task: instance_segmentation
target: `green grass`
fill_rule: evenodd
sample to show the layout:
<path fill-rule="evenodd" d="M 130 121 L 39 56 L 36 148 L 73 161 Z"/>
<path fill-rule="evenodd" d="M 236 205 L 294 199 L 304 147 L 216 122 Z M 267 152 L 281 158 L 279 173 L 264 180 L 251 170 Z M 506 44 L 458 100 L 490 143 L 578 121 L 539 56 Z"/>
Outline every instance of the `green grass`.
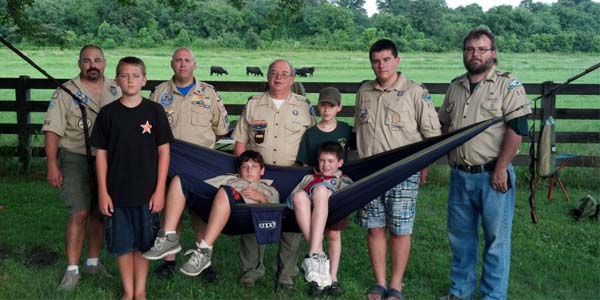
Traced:
<path fill-rule="evenodd" d="M 66 266 L 63 241 L 64 227 L 68 214 L 62 204 L 57 191 L 47 186 L 42 171 L 29 177 L 5 176 L 0 183 L 0 203 L 8 208 L 0 211 L 0 228 L 3 228 L 0 243 L 0 299 L 118 299 L 121 295 L 121 287 L 115 258 L 103 251 L 101 258 L 115 277 L 111 279 L 84 278 L 76 291 L 69 293 L 56 291 L 56 287 Z M 518 193 L 513 231 L 509 299 L 599 299 L 600 293 L 597 277 L 600 272 L 600 245 L 598 241 L 598 223 L 587 220 L 575 222 L 566 213 L 575 206 L 575 201 L 565 202 L 557 189 L 552 204 L 545 201 L 547 183 L 542 181 L 537 193 L 539 224 L 530 223 L 524 169 L 519 169 Z M 451 255 L 446 234 L 447 167 L 437 166 L 431 169 L 430 182 L 420 190 L 411 256 L 404 280 L 405 294 L 411 299 L 435 299 L 446 292 L 449 284 L 449 266 Z M 266 250 L 267 276 L 252 289 L 236 284 L 239 275 L 238 252 L 238 241 L 236 237 L 222 236 L 216 244 L 213 262 L 221 277 L 219 285 L 206 284 L 201 278 L 190 278 L 178 273 L 172 280 L 162 281 L 150 275 L 148 282 L 148 296 L 155 299 L 178 298 L 222 299 L 306 299 L 306 284 L 297 276 L 293 290 L 273 292 L 274 274 L 271 262 L 275 260 L 276 247 L 272 245 Z M 343 250 L 339 277 L 345 290 L 342 299 L 361 299 L 374 280 L 366 248 L 365 231 L 351 222 L 350 228 L 343 233 Z M 46 267 L 28 267 L 24 265 L 29 251 L 36 246 L 40 246 L 60 254 L 58 261 Z M 597 185 L 592 188 L 582 188 L 575 185 L 566 177 L 572 199 L 578 199 L 589 193 L 600 197 L 600 189 Z M 193 246 L 191 226 L 185 216 L 183 248 L 187 249 Z M 186 259 L 178 254 L 178 265 Z M 307 250 L 303 242 L 301 254 Z"/>

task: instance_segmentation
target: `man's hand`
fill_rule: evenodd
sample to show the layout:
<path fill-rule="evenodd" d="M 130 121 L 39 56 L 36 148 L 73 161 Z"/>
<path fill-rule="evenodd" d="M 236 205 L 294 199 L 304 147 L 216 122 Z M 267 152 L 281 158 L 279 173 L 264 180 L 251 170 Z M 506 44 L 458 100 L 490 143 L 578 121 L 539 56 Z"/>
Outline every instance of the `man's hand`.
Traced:
<path fill-rule="evenodd" d="M 149 203 L 149 209 L 150 209 L 152 213 L 157 213 L 161 211 L 164 207 L 165 200 L 164 196 L 164 192 L 154 192 L 152 196 Z"/>
<path fill-rule="evenodd" d="M 508 190 L 508 173 L 506 169 L 500 167 L 496 167 L 492 175 L 491 180 L 491 185 L 494 190 L 504 193 Z"/>
<path fill-rule="evenodd" d="M 267 199 L 265 195 L 261 192 L 256 189 L 249 187 L 242 189 L 241 193 L 244 198 L 247 198 L 252 199 L 260 203 L 267 203 Z"/>
<path fill-rule="evenodd" d="M 99 196 L 99 208 L 101 213 L 106 216 L 112 216 L 113 211 L 114 212 L 112 199 L 108 193 L 100 193 Z"/>
<path fill-rule="evenodd" d="M 63 177 L 62 173 L 59 168 L 56 164 L 48 164 L 47 178 L 48 182 L 51 186 L 55 188 L 60 189 L 62 188 L 63 181 Z"/>
<path fill-rule="evenodd" d="M 424 186 L 427 182 L 428 172 L 428 168 L 425 168 L 420 171 L 420 178 L 419 184 L 420 186 Z"/>

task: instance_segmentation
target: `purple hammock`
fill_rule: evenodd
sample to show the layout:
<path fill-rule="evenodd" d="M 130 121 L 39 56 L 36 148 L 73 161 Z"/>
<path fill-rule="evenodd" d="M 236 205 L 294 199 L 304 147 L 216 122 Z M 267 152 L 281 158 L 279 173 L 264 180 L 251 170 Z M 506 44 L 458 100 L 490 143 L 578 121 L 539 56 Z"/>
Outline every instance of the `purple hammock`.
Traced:
<path fill-rule="evenodd" d="M 494 124 L 501 122 L 503 118 L 500 117 L 477 123 L 452 132 L 366 158 L 346 163 L 341 168 L 344 173 L 354 180 L 353 184 L 333 194 L 330 199 L 327 225 L 333 224 L 364 206 L 373 199 L 383 194 L 391 188 L 432 163 Z M 183 175 L 198 185 L 201 192 L 190 196 L 202 200 L 193 208 L 204 221 L 208 220 L 216 188 L 205 183 L 204 180 L 228 173 L 236 173 L 236 157 L 227 153 L 176 140 L 170 145 L 171 153 L 169 176 Z M 288 196 L 304 175 L 313 172 L 311 167 L 286 167 L 267 165 L 264 178 L 273 180 L 273 185 L 280 193 L 280 202 L 284 203 Z M 231 208 L 231 215 L 222 233 L 236 235 L 254 232 L 251 208 L 258 204 L 252 205 L 236 205 Z M 293 211 L 281 205 L 274 205 L 283 208 L 282 231 L 299 232 Z"/>

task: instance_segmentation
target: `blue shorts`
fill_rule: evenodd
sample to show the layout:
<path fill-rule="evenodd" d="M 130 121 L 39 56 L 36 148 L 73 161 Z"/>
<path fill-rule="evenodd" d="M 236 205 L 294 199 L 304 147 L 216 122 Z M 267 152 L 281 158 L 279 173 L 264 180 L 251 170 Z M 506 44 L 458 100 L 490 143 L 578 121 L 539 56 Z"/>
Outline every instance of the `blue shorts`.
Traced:
<path fill-rule="evenodd" d="M 329 181 L 325 181 L 317 183 L 310 187 L 309 191 L 307 192 L 303 190 L 297 192 L 303 192 L 307 194 L 308 198 L 312 200 L 312 194 L 313 190 L 317 187 L 324 187 L 331 191 L 333 194 L 337 191 L 336 187 L 330 184 Z M 292 210 L 294 210 L 293 203 L 293 195 L 295 194 L 290 194 L 286 200 L 286 206 Z"/>
<path fill-rule="evenodd" d="M 361 209 L 357 211 L 356 218 L 356 223 L 365 228 L 378 228 L 387 227 L 392 234 L 399 235 L 411 235 L 415 217 L 419 183 L 419 173 L 416 173 L 407 179 L 386 192 L 386 193 L 370 202 Z"/>
<path fill-rule="evenodd" d="M 144 252 L 148 251 L 153 245 L 160 226 L 159 213 L 151 213 L 147 205 L 134 207 L 114 207 L 114 211 L 111 217 L 106 218 L 106 224 L 105 237 L 107 249 L 112 255 L 119 256 L 135 251 Z"/>

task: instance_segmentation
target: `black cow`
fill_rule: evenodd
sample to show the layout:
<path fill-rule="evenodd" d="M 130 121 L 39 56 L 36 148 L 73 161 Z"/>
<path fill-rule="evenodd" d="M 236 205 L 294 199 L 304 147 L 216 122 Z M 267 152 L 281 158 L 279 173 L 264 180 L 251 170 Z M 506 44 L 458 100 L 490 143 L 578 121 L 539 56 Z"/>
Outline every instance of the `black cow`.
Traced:
<path fill-rule="evenodd" d="M 250 75 L 251 74 L 255 76 L 264 76 L 260 68 L 258 67 L 246 67 L 246 75 Z"/>
<path fill-rule="evenodd" d="M 315 70 L 315 67 L 304 67 L 301 69 L 304 69 L 306 74 L 308 74 L 312 77 Z"/>
<path fill-rule="evenodd" d="M 213 73 L 219 75 L 227 74 L 228 76 L 228 72 L 223 68 L 219 66 L 211 66 L 210 69 L 210 76 L 214 75 L 213 74 Z"/>
<path fill-rule="evenodd" d="M 303 77 L 307 77 L 307 75 L 309 72 L 309 71 L 305 69 L 307 68 L 298 68 L 295 70 L 296 76 Z"/>

